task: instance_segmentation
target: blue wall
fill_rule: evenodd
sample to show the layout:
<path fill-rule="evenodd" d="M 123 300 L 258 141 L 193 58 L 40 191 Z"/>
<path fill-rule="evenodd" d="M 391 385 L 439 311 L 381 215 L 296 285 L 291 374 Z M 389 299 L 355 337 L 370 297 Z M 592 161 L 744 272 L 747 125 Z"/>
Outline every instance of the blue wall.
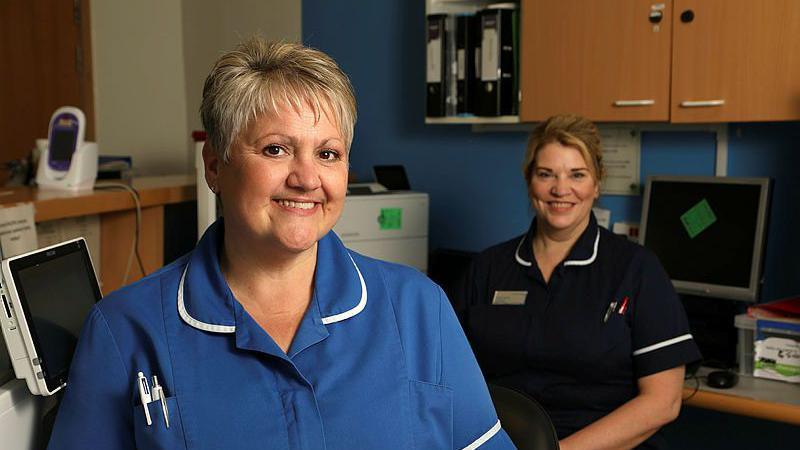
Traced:
<path fill-rule="evenodd" d="M 476 251 L 523 232 L 532 218 L 519 168 L 527 135 L 521 132 L 473 133 L 468 126 L 424 125 L 425 48 L 424 0 L 337 1 L 303 0 L 303 41 L 332 55 L 352 79 L 360 109 L 351 158 L 353 170 L 361 181 L 370 181 L 373 164 L 404 164 L 414 189 L 431 193 L 430 248 L 442 247 Z M 791 233 L 800 223 L 800 123 L 732 124 L 729 129 L 729 176 L 771 176 L 775 182 L 765 266 L 765 285 L 762 298 L 771 299 L 800 293 L 800 265 L 793 255 L 800 253 L 800 233 Z M 800 427 L 796 427 L 689 408 L 666 431 L 675 448 L 759 448 L 765 433 L 777 433 L 789 442 L 800 437 Z M 651 174 L 714 175 L 715 139 L 712 133 L 660 131 L 642 134 L 642 177 Z M 640 197 L 607 196 L 599 204 L 612 210 L 612 221 L 638 221 L 641 210 Z M 697 440 L 697 436 L 707 436 L 702 445 Z"/>
<path fill-rule="evenodd" d="M 335 1 L 305 0 L 303 4 L 303 42 L 321 49 L 333 56 L 350 76 L 356 91 L 359 108 L 351 159 L 353 171 L 361 181 L 371 181 L 371 166 L 378 164 L 404 164 L 414 189 L 431 193 L 430 248 L 451 248 L 476 251 L 521 233 L 528 225 L 532 216 L 519 168 L 526 138 L 524 132 L 474 133 L 469 126 L 424 125 L 425 50 L 423 1 L 384 0 L 375 2 L 348 0 Z M 800 224 L 800 178 L 796 174 L 800 165 L 800 125 L 793 123 L 735 124 L 729 128 L 729 176 L 770 176 L 776 179 L 765 264 L 765 284 L 761 298 L 772 299 L 800 293 L 800 264 L 795 263 L 793 255 L 800 252 L 800 236 L 791 233 L 790 224 Z M 684 174 L 713 175 L 715 141 L 712 132 L 645 132 L 642 137 L 642 176 L 653 174 Z M 605 196 L 598 205 L 612 210 L 612 222 L 623 220 L 638 222 L 641 209 L 641 197 Z"/>

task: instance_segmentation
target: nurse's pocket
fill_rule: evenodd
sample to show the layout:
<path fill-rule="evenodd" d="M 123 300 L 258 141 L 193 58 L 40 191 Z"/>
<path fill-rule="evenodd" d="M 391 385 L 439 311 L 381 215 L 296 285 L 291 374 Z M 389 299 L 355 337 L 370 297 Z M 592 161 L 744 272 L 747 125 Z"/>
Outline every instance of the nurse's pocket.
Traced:
<path fill-rule="evenodd" d="M 152 424 L 148 426 L 143 406 L 139 405 L 133 408 L 134 426 L 136 448 L 140 450 L 185 449 L 185 441 L 179 414 L 178 404 L 175 397 L 168 397 L 166 401 L 168 410 L 169 428 L 166 427 L 164 415 L 160 401 L 154 401 L 148 404 Z"/>
<path fill-rule="evenodd" d="M 434 449 L 452 449 L 453 431 L 452 390 L 446 386 L 418 381 L 410 381 L 411 415 L 411 422 L 415 449 L 425 450 Z"/>

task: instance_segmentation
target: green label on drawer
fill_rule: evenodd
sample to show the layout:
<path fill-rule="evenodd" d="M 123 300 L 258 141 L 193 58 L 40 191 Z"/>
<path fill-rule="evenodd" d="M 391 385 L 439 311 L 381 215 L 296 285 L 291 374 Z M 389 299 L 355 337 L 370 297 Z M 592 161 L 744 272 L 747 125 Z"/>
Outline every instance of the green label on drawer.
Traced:
<path fill-rule="evenodd" d="M 402 208 L 382 208 L 381 213 L 379 218 L 380 230 L 387 230 L 402 229 Z"/>
<path fill-rule="evenodd" d="M 694 238 L 714 223 L 717 219 L 707 200 L 703 199 L 683 214 L 680 218 L 690 238 Z"/>

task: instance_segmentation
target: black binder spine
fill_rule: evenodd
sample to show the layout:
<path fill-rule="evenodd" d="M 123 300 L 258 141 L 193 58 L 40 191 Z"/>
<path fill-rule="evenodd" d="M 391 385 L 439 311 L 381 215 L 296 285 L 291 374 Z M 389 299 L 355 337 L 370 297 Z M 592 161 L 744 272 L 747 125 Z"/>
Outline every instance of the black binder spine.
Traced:
<path fill-rule="evenodd" d="M 461 15 L 457 17 L 456 30 L 457 76 L 456 74 L 457 92 L 457 114 L 472 114 L 474 111 L 474 96 L 477 82 L 475 58 L 476 48 L 476 42 L 478 34 L 477 19 L 475 15 Z"/>
<path fill-rule="evenodd" d="M 445 27 L 446 15 L 442 14 L 427 15 L 427 59 L 426 82 L 426 116 L 431 117 L 441 117 L 446 115 L 446 98 L 447 92 L 446 79 L 446 51 L 447 47 Z"/>
<path fill-rule="evenodd" d="M 518 114 L 518 31 L 516 23 L 518 19 L 516 9 L 506 8 L 491 8 L 480 11 L 481 30 L 481 67 L 480 80 L 477 96 L 477 107 L 476 114 L 484 116 L 514 115 Z"/>

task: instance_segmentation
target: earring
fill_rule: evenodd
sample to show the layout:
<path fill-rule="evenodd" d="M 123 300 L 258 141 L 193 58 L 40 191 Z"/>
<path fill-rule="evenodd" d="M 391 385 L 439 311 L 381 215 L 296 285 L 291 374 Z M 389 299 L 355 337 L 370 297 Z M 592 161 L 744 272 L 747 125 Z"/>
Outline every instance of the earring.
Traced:
<path fill-rule="evenodd" d="M 211 187 L 210 185 L 210 191 L 211 189 L 212 193 L 217 194 L 217 187 L 216 185 L 212 185 Z"/>

